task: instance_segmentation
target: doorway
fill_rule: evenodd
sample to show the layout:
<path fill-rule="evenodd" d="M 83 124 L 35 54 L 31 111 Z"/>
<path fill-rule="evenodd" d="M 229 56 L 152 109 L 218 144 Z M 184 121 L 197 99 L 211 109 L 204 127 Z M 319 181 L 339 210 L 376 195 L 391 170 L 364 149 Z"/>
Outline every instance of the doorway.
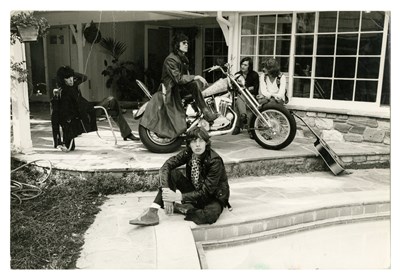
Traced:
<path fill-rule="evenodd" d="M 151 93 L 156 92 L 160 84 L 162 72 L 163 62 L 170 52 L 170 28 L 166 27 L 151 26 L 147 25 L 145 33 L 145 51 L 148 51 L 145 54 L 145 83 Z"/>

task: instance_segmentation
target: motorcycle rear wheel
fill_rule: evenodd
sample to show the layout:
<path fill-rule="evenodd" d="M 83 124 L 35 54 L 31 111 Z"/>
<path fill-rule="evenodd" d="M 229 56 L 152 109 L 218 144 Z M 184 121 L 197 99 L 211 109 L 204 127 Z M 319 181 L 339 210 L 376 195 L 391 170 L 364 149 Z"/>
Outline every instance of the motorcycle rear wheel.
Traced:
<path fill-rule="evenodd" d="M 141 125 L 139 125 L 139 134 L 141 141 L 149 151 L 156 153 L 171 153 L 177 151 L 181 146 L 183 141 L 182 137 L 173 138 L 173 139 L 159 137 L 157 134 L 149 130 Z"/>
<path fill-rule="evenodd" d="M 274 150 L 279 150 L 284 148 L 288 146 L 293 140 L 295 136 L 296 132 L 296 122 L 294 118 L 286 108 L 279 104 L 272 103 L 264 105 L 260 110 L 260 113 L 270 122 L 271 128 L 265 126 L 261 118 L 257 116 L 252 116 L 249 125 L 251 130 L 250 130 L 255 140 L 258 144 L 264 148 Z"/>

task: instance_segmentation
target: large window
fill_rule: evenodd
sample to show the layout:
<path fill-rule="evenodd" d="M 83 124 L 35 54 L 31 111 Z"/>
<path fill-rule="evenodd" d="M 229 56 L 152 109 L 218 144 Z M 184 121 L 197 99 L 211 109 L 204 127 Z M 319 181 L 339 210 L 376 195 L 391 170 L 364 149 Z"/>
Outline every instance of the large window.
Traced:
<path fill-rule="evenodd" d="M 280 63 L 282 72 L 288 72 L 289 64 L 292 21 L 292 14 L 275 14 L 273 15 L 242 16 L 241 41 L 241 49 L 240 53 L 242 58 L 247 56 L 252 57 L 255 65 L 255 70 L 259 70 L 262 66 L 261 65 L 268 57 L 275 57 Z"/>
<path fill-rule="evenodd" d="M 261 68 L 261 64 L 267 57 L 274 57 L 281 63 L 281 72 L 289 72 L 292 78 L 292 97 L 301 98 L 327 100 L 336 100 L 352 102 L 364 102 L 388 105 L 390 101 L 390 28 L 387 30 L 386 24 L 390 27 L 390 22 L 385 22 L 385 12 L 374 11 L 370 12 L 350 11 L 328 11 L 326 12 L 303 12 L 291 14 L 278 14 L 242 16 L 240 52 L 240 57 L 249 56 L 253 57 L 257 69 Z M 386 33 L 388 37 L 386 44 Z"/>
<path fill-rule="evenodd" d="M 204 56 L 203 69 L 208 68 L 214 65 L 224 64 L 227 62 L 228 48 L 225 41 L 221 28 L 205 28 L 204 32 Z M 214 71 L 205 75 L 207 82 L 212 83 L 219 79 L 219 78 L 223 77 L 221 71 Z"/>

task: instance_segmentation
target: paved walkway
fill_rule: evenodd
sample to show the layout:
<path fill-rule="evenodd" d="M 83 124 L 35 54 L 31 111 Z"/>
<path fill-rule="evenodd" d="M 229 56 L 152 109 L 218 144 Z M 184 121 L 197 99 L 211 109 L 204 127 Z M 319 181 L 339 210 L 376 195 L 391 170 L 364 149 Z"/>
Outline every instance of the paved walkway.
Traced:
<path fill-rule="evenodd" d="M 81 135 L 76 140 L 76 147 L 75 151 L 65 153 L 53 147 L 52 136 L 48 109 L 32 110 L 31 128 L 33 147 L 32 151 L 22 154 L 14 154 L 13 156 L 28 162 L 33 160 L 42 159 L 50 160 L 54 168 L 68 170 L 85 172 L 102 171 L 115 172 L 142 171 L 157 171 L 167 158 L 174 154 L 158 154 L 149 152 L 141 142 L 123 141 L 115 123 L 113 123 L 117 139 L 117 145 L 114 144 L 114 138 L 105 121 L 98 123 L 101 140 L 95 132 Z M 315 138 L 296 137 L 288 147 L 278 151 L 264 149 L 248 137 L 247 133 L 242 133 L 236 136 L 228 135 L 212 137 L 212 146 L 222 157 L 226 165 L 231 166 L 228 170 L 237 169 L 234 165 L 249 162 L 255 162 L 265 160 L 281 160 L 285 163 L 289 163 L 286 159 L 290 159 L 297 165 L 312 166 L 316 164 L 305 164 L 305 158 L 313 157 L 322 163 L 313 145 Z M 387 163 L 389 159 L 390 146 L 371 143 L 346 143 L 330 141 L 328 145 L 348 164 L 364 162 L 366 164 L 371 163 Z M 124 114 L 134 133 L 137 134 L 138 122 L 133 119 L 132 111 L 130 109 Z M 283 168 L 284 172 L 288 168 Z"/>
<path fill-rule="evenodd" d="M 360 209 L 361 206 L 373 206 L 374 215 L 389 215 L 390 193 L 390 174 L 388 169 L 371 169 L 367 170 L 349 170 L 350 174 L 335 176 L 328 172 L 316 172 L 305 174 L 297 174 L 263 177 L 248 177 L 230 180 L 232 212 L 225 209 L 217 222 L 212 225 L 198 226 L 192 222 L 184 221 L 182 215 L 175 214 L 167 217 L 161 209 L 160 214 L 160 224 L 156 226 L 145 227 L 129 225 L 128 221 L 138 215 L 149 206 L 155 196 L 155 192 L 138 193 L 110 196 L 101 209 L 94 222 L 85 235 L 85 243 L 76 267 L 90 269 L 200 269 L 201 265 L 195 241 L 201 239 L 201 233 L 208 229 L 206 240 L 219 240 L 218 231 L 223 236 L 235 231 L 235 225 L 239 225 L 236 236 L 252 225 L 255 230 L 257 221 L 269 218 L 318 209 L 324 210 L 329 207 L 340 206 L 337 214 L 346 212 L 344 206 L 356 206 L 345 215 L 351 220 L 371 212 L 371 207 Z M 327 209 L 326 215 L 333 211 Z M 234 260 L 235 256 L 226 256 Z"/>
<path fill-rule="evenodd" d="M 330 145 L 349 167 L 345 167 L 350 174 L 335 176 L 328 171 L 297 174 L 291 174 L 289 169 L 295 166 L 313 171 L 317 163 L 308 163 L 309 159 L 317 160 L 320 167 L 324 165 L 313 147 L 314 139 L 296 137 L 292 144 L 283 150 L 273 151 L 263 149 L 244 133 L 236 136 L 229 135 L 212 138 L 213 148 L 223 157 L 230 176 L 232 212 L 225 210 L 216 224 L 209 226 L 198 226 L 191 222 L 184 221 L 183 216 L 177 215 L 167 216 L 160 211 L 161 224 L 146 228 L 129 225 L 128 220 L 138 216 L 152 201 L 156 192 L 137 193 L 111 196 L 102 207 L 93 224 L 87 231 L 81 256 L 77 263 L 78 268 L 130 268 L 141 269 L 180 268 L 206 268 L 206 261 L 201 253 L 202 242 L 220 242 L 221 238 L 236 238 L 242 234 L 250 236 L 256 228 L 262 232 L 273 226 L 285 224 L 289 221 L 307 221 L 308 217 L 316 218 L 321 215 L 317 213 L 302 214 L 299 218 L 299 213 L 336 206 L 336 211 L 324 209 L 323 217 L 347 214 L 350 219 L 372 212 L 387 214 L 390 201 L 390 174 L 388 169 L 351 170 L 353 163 L 388 167 L 391 147 L 377 144 L 345 143 L 329 142 Z M 48 110 L 32 111 L 31 123 L 33 151 L 12 155 L 24 161 L 43 159 L 50 160 L 56 169 L 84 172 L 102 171 L 111 172 L 150 171 L 156 172 L 163 163 L 171 154 L 152 154 L 139 142 L 123 141 L 117 131 L 118 144 L 114 146 L 113 137 L 104 121 L 99 123 L 100 134 L 105 140 L 99 139 L 95 133 L 85 134 L 76 139 L 76 151 L 65 153 L 53 148 Z M 287 165 L 274 176 L 233 178 L 235 171 L 252 169 L 251 165 L 247 167 L 242 164 L 260 164 L 256 169 L 264 169 L 268 161 L 277 162 Z M 137 133 L 137 121 L 133 120 L 131 109 L 125 115 L 133 131 Z M 270 222 L 268 218 L 281 217 Z M 259 175 L 267 175 L 271 172 L 267 171 Z"/>

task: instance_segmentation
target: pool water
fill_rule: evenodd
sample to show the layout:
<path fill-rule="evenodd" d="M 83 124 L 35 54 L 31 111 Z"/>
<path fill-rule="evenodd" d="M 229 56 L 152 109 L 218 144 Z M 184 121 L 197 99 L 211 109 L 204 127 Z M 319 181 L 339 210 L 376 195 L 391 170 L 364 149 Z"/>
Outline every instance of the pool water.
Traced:
<path fill-rule="evenodd" d="M 235 246 L 213 249 L 205 249 L 207 264 L 209 269 L 381 269 L 390 268 L 390 220 L 380 220 L 338 225 L 301 232 L 263 241 L 253 242 Z"/>

